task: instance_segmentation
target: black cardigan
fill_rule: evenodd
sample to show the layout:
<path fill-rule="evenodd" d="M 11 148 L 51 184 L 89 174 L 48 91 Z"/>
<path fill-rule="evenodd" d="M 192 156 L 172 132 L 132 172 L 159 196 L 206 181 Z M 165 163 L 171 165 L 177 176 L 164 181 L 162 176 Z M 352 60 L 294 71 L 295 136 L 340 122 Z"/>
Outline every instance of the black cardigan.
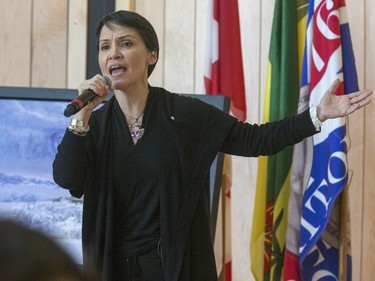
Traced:
<path fill-rule="evenodd" d="M 159 152 L 160 207 L 162 258 L 165 280 L 172 281 L 202 280 L 209 281 L 217 280 L 217 276 L 210 227 L 209 171 L 212 162 L 219 151 L 244 156 L 270 155 L 282 150 L 285 146 L 294 144 L 315 133 L 315 128 L 312 123 L 308 111 L 293 117 L 259 126 L 240 122 L 233 117 L 212 106 L 193 98 L 176 95 L 161 88 L 149 87 L 156 96 L 157 122 L 159 135 L 155 143 Z M 90 122 L 90 131 L 86 137 L 79 137 L 67 131 L 58 149 L 53 166 L 54 179 L 61 187 L 69 189 L 72 195 L 78 197 L 84 196 L 82 236 L 83 245 L 84 265 L 93 264 L 102 272 L 102 280 L 110 280 L 112 260 L 112 236 L 113 206 L 111 125 L 113 98 L 101 108 L 93 112 Z"/>

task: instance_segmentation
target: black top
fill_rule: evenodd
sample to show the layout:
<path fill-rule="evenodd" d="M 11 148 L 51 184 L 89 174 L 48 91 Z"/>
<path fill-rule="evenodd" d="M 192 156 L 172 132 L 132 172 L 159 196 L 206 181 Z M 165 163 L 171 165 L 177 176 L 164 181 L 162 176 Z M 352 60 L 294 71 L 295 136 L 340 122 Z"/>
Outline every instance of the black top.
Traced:
<path fill-rule="evenodd" d="M 156 164 L 146 163 L 150 165 L 156 165 L 157 181 L 160 197 L 160 226 L 163 272 L 167 281 L 187 281 L 194 280 L 217 281 L 217 276 L 211 235 L 210 218 L 209 175 L 211 165 L 219 151 L 231 154 L 246 156 L 268 155 L 276 153 L 286 147 L 316 133 L 308 110 L 300 114 L 283 120 L 262 125 L 255 125 L 239 122 L 233 117 L 212 106 L 193 98 L 180 96 L 169 92 L 162 88 L 150 87 L 150 93 L 155 94 L 155 119 L 146 119 L 155 125 L 155 136 L 148 146 L 156 146 Z M 114 183 L 114 174 L 115 167 L 112 128 L 114 97 L 101 108 L 93 112 L 90 121 L 90 130 L 86 137 L 76 136 L 67 130 L 58 149 L 53 166 L 54 180 L 61 186 L 70 190 L 71 194 L 77 197 L 84 196 L 82 237 L 84 252 L 84 267 L 93 261 L 102 273 L 102 280 L 111 280 L 111 272 L 113 265 L 113 250 L 118 246 L 114 240 L 114 223 L 117 218 L 115 210 L 115 195 L 118 185 Z M 145 126 L 145 135 L 136 146 L 147 139 L 149 123 Z M 151 181 L 145 184 L 152 185 Z"/>
<path fill-rule="evenodd" d="M 157 151 L 155 143 L 151 141 L 157 137 L 156 130 L 156 124 L 148 121 L 155 118 L 156 110 L 152 106 L 153 95 L 151 93 L 148 98 L 144 114 L 142 128 L 146 128 L 142 138 L 137 141 L 136 145 L 133 143 L 125 117 L 117 101 L 114 102 L 112 124 L 113 132 L 113 155 L 114 209 L 114 242 L 116 246 L 114 249 L 117 257 L 128 257 L 142 254 L 156 246 L 160 238 L 160 199 L 158 178 Z"/>

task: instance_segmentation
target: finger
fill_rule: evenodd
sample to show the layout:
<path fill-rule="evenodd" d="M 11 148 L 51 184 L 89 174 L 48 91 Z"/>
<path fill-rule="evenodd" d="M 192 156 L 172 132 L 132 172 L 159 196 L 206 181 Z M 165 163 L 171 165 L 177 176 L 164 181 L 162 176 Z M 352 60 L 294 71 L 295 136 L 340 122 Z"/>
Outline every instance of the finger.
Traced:
<path fill-rule="evenodd" d="M 368 97 L 364 99 L 359 100 L 361 101 L 353 102 L 351 103 L 348 109 L 348 114 L 349 114 L 363 107 L 364 107 L 370 103 L 371 101 L 370 97 Z"/>
<path fill-rule="evenodd" d="M 330 90 L 331 93 L 334 94 L 336 93 L 336 91 L 340 85 L 341 82 L 340 79 L 337 78 L 331 85 Z"/>
<path fill-rule="evenodd" d="M 359 108 L 362 107 L 363 107 L 371 103 L 371 99 L 368 95 L 366 98 L 362 99 L 354 104 L 358 104 Z"/>
<path fill-rule="evenodd" d="M 105 79 L 101 76 L 97 76 L 99 77 L 94 77 L 90 84 L 90 89 L 92 89 L 96 94 L 97 95 L 101 97 L 106 94 L 107 94 L 107 87 Z"/>
<path fill-rule="evenodd" d="M 99 83 L 98 88 L 100 89 L 100 93 L 99 95 L 101 96 L 109 94 L 110 89 L 106 80 L 103 76 L 99 76 L 98 81 Z"/>
<path fill-rule="evenodd" d="M 373 92 L 370 90 L 361 90 L 363 91 L 356 92 L 348 95 L 350 100 L 351 104 L 359 102 L 363 100 L 367 99 L 371 100 L 370 96 L 371 96 Z"/>
<path fill-rule="evenodd" d="M 372 90 L 366 90 L 360 95 L 362 99 L 370 97 L 373 93 Z"/>

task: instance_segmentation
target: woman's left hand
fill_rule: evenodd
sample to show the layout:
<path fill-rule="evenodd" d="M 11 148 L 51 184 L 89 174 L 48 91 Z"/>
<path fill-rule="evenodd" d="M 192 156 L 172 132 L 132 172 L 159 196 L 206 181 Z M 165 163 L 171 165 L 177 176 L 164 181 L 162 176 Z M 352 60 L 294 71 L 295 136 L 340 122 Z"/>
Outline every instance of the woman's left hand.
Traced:
<path fill-rule="evenodd" d="M 340 80 L 336 79 L 331 86 L 324 95 L 321 100 L 317 108 L 317 113 L 318 119 L 322 122 L 329 119 L 346 116 L 363 107 L 370 103 L 371 101 L 372 90 L 361 90 L 350 94 L 340 95 L 335 95 L 335 93 L 340 84 Z"/>

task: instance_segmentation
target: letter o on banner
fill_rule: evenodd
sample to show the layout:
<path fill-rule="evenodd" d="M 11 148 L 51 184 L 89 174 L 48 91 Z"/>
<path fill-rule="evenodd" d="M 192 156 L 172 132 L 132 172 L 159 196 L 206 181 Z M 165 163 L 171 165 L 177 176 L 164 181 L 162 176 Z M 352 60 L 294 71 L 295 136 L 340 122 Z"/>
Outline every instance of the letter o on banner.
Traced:
<path fill-rule="evenodd" d="M 337 151 L 332 154 L 329 160 L 328 165 L 328 179 L 329 183 L 334 184 L 335 184 L 345 179 L 345 178 L 347 174 L 347 166 L 346 155 L 345 153 L 341 151 Z M 335 175 L 333 174 L 331 169 L 332 165 L 332 161 L 340 161 L 343 168 L 340 167 L 340 169 L 335 170 Z M 338 166 L 335 163 L 334 166 Z M 342 175 L 339 174 L 341 173 Z"/>

